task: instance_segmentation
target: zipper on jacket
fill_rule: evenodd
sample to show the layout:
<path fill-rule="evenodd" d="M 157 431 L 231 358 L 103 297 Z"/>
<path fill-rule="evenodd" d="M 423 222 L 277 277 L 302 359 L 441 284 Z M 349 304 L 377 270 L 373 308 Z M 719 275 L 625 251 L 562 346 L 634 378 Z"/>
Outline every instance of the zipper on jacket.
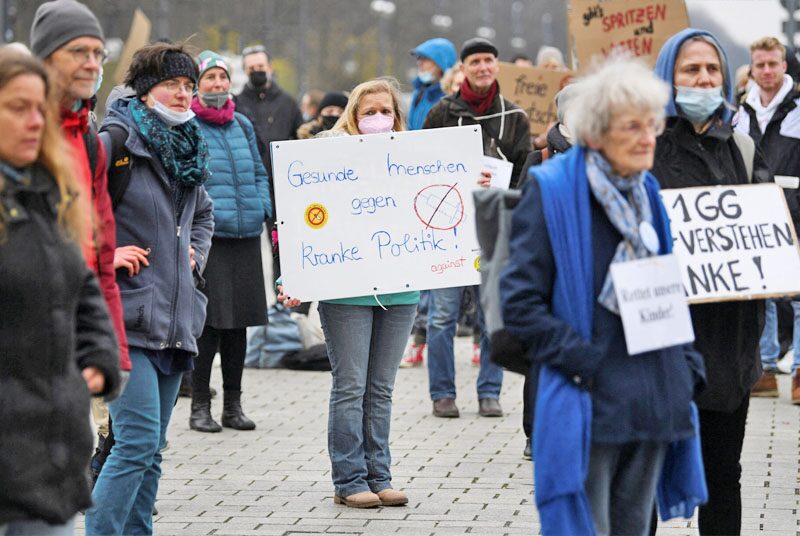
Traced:
<path fill-rule="evenodd" d="M 238 175 L 236 169 L 236 162 L 233 156 L 227 137 L 223 135 L 222 137 L 229 157 L 229 161 L 232 163 L 232 176 L 235 195 L 235 200 L 238 224 L 237 233 L 236 232 L 237 238 L 242 238 L 243 234 L 242 231 L 243 227 L 242 216 L 242 211 L 239 205 L 240 200 L 238 180 Z M 246 141 L 247 139 L 246 133 L 242 132 Z M 234 122 L 238 123 L 238 121 L 234 118 Z"/>

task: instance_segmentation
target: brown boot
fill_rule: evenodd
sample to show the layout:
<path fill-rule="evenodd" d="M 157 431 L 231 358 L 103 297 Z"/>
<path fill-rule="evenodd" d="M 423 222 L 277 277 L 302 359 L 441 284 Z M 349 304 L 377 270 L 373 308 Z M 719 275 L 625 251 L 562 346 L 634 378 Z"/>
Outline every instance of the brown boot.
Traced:
<path fill-rule="evenodd" d="M 371 508 L 381 506 L 381 501 L 378 495 L 370 491 L 365 491 L 344 497 L 334 496 L 334 504 L 342 504 L 352 508 Z"/>
<path fill-rule="evenodd" d="M 774 372 L 764 372 L 751 391 L 751 397 L 765 397 L 778 398 L 778 389 L 776 375 Z"/>
<path fill-rule="evenodd" d="M 792 387 L 791 398 L 792 404 L 800 405 L 800 368 L 793 373 L 792 378 Z"/>

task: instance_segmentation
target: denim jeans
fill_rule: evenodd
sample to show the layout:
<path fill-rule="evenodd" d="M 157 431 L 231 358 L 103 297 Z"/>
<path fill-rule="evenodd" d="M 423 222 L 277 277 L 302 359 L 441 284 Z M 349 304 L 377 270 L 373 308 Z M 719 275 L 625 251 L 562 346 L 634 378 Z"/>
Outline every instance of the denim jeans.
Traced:
<path fill-rule="evenodd" d="M 597 536 L 619 535 L 642 536 L 648 535 L 654 504 L 657 483 L 660 475 L 668 443 L 637 442 L 618 445 L 612 445 L 592 443 L 591 447 L 589 469 L 585 485 Z"/>
<path fill-rule="evenodd" d="M 761 359 L 763 369 L 768 372 L 774 372 L 777 368 L 777 364 L 780 353 L 780 345 L 778 337 L 778 319 L 776 303 L 772 300 L 766 300 L 765 323 L 760 342 Z M 800 301 L 791 301 L 793 312 L 793 353 L 792 374 L 800 367 L 800 324 Z"/>
<path fill-rule="evenodd" d="M 104 535 L 135 535 L 152 534 L 152 512 L 156 497 L 161 470 L 161 448 L 165 445 L 167 428 L 179 390 L 182 374 L 163 375 L 147 357 L 147 350 L 131 346 L 130 351 L 132 370 L 126 388 L 118 399 L 109 403 L 115 444 L 101 472 L 92 494 L 94 506 L 86 512 L 86 536 Z"/>
<path fill-rule="evenodd" d="M 24 520 L 14 521 L 4 525 L 0 525 L 0 536 L 74 536 L 74 531 L 75 517 L 60 525 L 51 525 L 44 521 L 40 520 Z"/>
<path fill-rule="evenodd" d="M 456 399 L 454 342 L 463 289 L 462 287 L 431 289 L 428 322 L 428 359 L 429 391 L 432 400 Z M 480 341 L 481 353 L 479 374 L 477 380 L 477 394 L 479 399 L 489 398 L 499 399 L 502 385 L 503 369 L 491 362 L 488 338 L 483 327 L 483 313 L 478 300 L 478 323 L 481 332 Z"/>
<path fill-rule="evenodd" d="M 762 334 L 760 340 L 760 351 L 763 370 L 773 372 L 777 369 L 777 363 L 780 352 L 780 345 L 778 339 L 778 325 L 777 308 L 774 300 L 766 300 L 765 305 L 765 322 Z"/>
<path fill-rule="evenodd" d="M 416 305 L 395 305 L 387 308 L 329 303 L 321 302 L 318 308 L 332 370 L 332 381 L 329 411 L 328 434 L 328 449 L 332 467 L 332 475 L 336 496 L 343 497 L 366 491 L 378 492 L 391 487 L 389 439 L 393 388 L 397 372 L 410 331 L 416 309 Z"/>

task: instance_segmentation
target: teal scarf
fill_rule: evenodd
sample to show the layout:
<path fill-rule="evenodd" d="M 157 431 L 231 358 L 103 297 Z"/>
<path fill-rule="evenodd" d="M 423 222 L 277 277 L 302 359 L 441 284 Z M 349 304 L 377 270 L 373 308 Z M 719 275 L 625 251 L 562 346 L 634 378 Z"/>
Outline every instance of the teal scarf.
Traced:
<path fill-rule="evenodd" d="M 196 121 L 192 120 L 171 128 L 161 121 L 156 114 L 138 99 L 131 99 L 129 107 L 132 119 L 135 123 L 140 134 L 159 159 L 166 171 L 171 184 L 177 183 L 188 187 L 199 186 L 206 182 L 209 176 L 208 164 L 209 152 L 207 144 Z"/>

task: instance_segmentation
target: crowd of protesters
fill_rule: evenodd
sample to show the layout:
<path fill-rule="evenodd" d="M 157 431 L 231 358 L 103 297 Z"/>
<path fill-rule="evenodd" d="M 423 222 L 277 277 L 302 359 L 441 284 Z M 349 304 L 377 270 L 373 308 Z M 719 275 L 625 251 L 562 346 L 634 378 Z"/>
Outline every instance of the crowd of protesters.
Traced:
<path fill-rule="evenodd" d="M 779 176 L 793 220 L 800 221 L 797 178 L 800 92 L 787 70 L 787 52 L 775 37 L 753 42 L 748 76 L 738 89 L 721 43 L 709 32 L 689 28 L 672 36 L 661 49 L 654 70 L 629 56 L 613 56 L 565 86 L 556 97 L 558 122 L 534 139 L 526 112 L 505 98 L 498 82 L 499 51 L 493 42 L 476 36 L 460 46 L 437 36 L 412 49 L 417 68 L 407 113 L 396 79 L 380 78 L 351 87 L 308 91 L 298 102 L 278 86 L 268 51 L 260 45 L 244 48 L 242 67 L 249 80 L 239 95 L 230 93 L 234 65 L 217 51 L 195 52 L 183 44 L 157 42 L 136 51 L 98 126 L 92 112 L 106 55 L 104 31 L 92 11 L 75 0 L 52 0 L 38 6 L 30 33 L 30 51 L 17 45 L 0 48 L 0 394 L 3 401 L 0 467 L 0 534 L 72 535 L 77 512 L 85 512 L 87 535 L 150 534 L 168 428 L 184 374 L 192 372 L 190 429 L 205 433 L 256 428 L 244 412 L 242 386 L 245 355 L 267 344 L 267 305 L 261 241 L 265 227 L 274 245 L 274 282 L 278 301 L 288 308 L 303 307 L 302 296 L 285 296 L 281 283 L 270 143 L 279 140 L 325 138 L 480 124 L 484 155 L 508 161 L 513 167 L 510 190 L 516 192 L 506 261 L 496 291 L 500 311 L 485 309 L 486 287 L 455 287 L 325 300 L 317 305 L 332 375 L 327 441 L 335 503 L 356 508 L 406 505 L 410 497 L 392 486 L 390 440 L 393 389 L 399 368 L 427 365 L 433 416 L 457 419 L 454 339 L 463 321 L 474 341 L 479 416 L 500 418 L 503 369 L 492 357 L 513 348 L 525 374 L 523 428 L 526 438 L 523 456 L 536 459 L 535 496 L 545 534 L 653 534 L 656 516 L 692 515 L 699 506 L 699 534 L 741 533 L 741 456 L 750 396 L 776 396 L 781 349 L 777 312 L 784 307 L 794 319 L 791 402 L 800 404 L 800 302 L 744 300 L 690 306 L 695 341 L 631 356 L 628 351 L 610 265 L 671 253 L 673 239 L 659 189 L 772 182 Z M 222 375 L 222 412 L 219 424 L 212 413 L 211 369 L 219 352 Z M 544 46 L 535 59 L 539 68 L 564 69 L 560 50 Z M 502 317 L 503 340 L 488 333 L 486 314 Z M 490 188 L 490 171 L 475 177 L 475 189 Z M 90 410 L 99 437 L 93 455 Z M 512 63 L 532 67 L 530 58 L 519 56 Z"/>

